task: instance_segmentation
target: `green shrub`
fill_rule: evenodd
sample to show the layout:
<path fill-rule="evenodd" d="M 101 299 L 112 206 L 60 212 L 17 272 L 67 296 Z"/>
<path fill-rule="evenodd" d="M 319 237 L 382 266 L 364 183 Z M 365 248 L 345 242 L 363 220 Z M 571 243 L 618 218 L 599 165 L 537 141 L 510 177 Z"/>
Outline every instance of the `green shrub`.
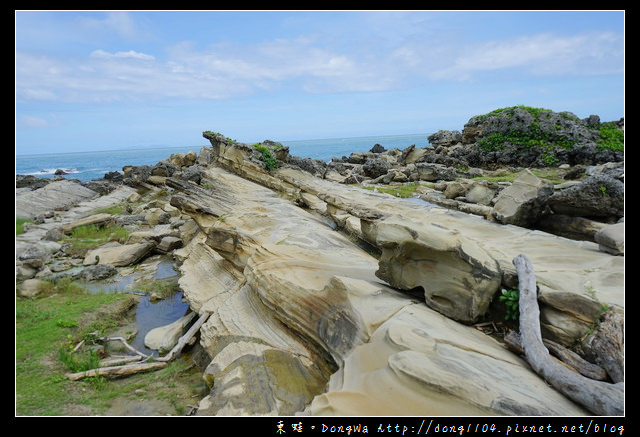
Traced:
<path fill-rule="evenodd" d="M 278 163 L 276 158 L 272 154 L 270 150 L 265 146 L 260 145 L 256 145 L 255 148 L 261 154 L 260 159 L 263 163 L 267 171 L 271 171 L 278 168 Z"/>
<path fill-rule="evenodd" d="M 608 150 L 624 152 L 624 131 L 620 129 L 612 122 L 608 122 L 600 124 L 599 134 L 599 138 L 597 141 L 597 147 L 601 150 Z"/>

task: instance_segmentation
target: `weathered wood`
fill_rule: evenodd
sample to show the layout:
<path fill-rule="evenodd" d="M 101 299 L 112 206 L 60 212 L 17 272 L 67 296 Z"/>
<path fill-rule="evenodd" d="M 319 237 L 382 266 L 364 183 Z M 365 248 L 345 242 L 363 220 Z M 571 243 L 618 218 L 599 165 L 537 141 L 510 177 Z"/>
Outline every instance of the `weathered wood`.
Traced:
<path fill-rule="evenodd" d="M 540 326 L 540 313 L 537 300 L 537 291 L 535 274 L 532 264 L 525 255 L 518 255 L 513 261 L 518 275 L 519 285 L 520 331 L 522 345 L 524 350 L 526 359 L 536 373 L 540 375 L 551 385 L 566 396 L 595 414 L 602 415 L 624 415 L 624 382 L 613 384 L 590 379 L 570 370 L 552 358 L 542 340 Z"/>
<path fill-rule="evenodd" d="M 209 317 L 212 314 L 208 312 L 204 312 L 185 334 L 179 339 L 177 344 L 166 356 L 160 357 L 155 358 L 156 361 L 162 362 L 166 362 L 170 361 L 176 357 L 181 351 L 184 347 L 199 330 L 202 325 Z"/>
<path fill-rule="evenodd" d="M 559 344 L 544 338 L 543 343 L 552 355 L 553 355 L 563 363 L 582 375 L 591 379 L 603 381 L 608 379 L 607 371 L 598 365 L 591 363 L 584 359 L 579 355 Z M 519 355 L 524 355 L 524 350 L 521 343 L 520 335 L 516 331 L 511 331 L 503 338 L 508 348 Z"/>
<path fill-rule="evenodd" d="M 131 355 L 133 356 L 112 357 L 103 359 L 99 363 L 99 367 L 105 367 L 116 366 L 130 363 L 142 360 L 142 357 L 138 355 Z"/>
<path fill-rule="evenodd" d="M 145 362 L 143 363 L 138 363 L 119 366 L 103 367 L 75 373 L 67 373 L 66 377 L 71 380 L 75 381 L 89 377 L 104 376 L 108 377 L 123 376 L 163 368 L 169 364 L 165 362 Z"/>
<path fill-rule="evenodd" d="M 128 343 L 123 337 L 103 337 L 98 340 L 105 342 L 110 341 L 118 341 L 122 342 L 125 347 L 132 352 L 141 357 L 146 359 L 150 358 L 150 356 L 143 353 L 134 348 L 130 345 Z"/>

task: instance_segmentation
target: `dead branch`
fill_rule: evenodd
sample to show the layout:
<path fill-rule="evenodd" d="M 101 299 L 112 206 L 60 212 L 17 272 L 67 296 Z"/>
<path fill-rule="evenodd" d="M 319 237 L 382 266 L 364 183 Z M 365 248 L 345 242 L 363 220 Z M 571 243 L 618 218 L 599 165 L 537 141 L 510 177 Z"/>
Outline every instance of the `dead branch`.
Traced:
<path fill-rule="evenodd" d="M 165 362 L 145 362 L 141 363 L 137 363 L 119 366 L 103 367 L 75 373 L 67 373 L 66 377 L 71 380 L 75 381 L 89 377 L 104 376 L 108 377 L 123 376 L 146 371 L 155 370 L 166 367 L 169 364 Z"/>
<path fill-rule="evenodd" d="M 181 337 L 176 345 L 168 354 L 162 357 L 156 357 L 155 361 L 166 362 L 173 360 L 181 351 L 184 347 L 199 330 L 202 325 L 209 317 L 212 314 L 208 312 L 204 312 L 185 334 Z"/>
<path fill-rule="evenodd" d="M 613 384 L 592 380 L 572 371 L 551 357 L 542 340 L 540 326 L 540 313 L 537 300 L 537 291 L 535 273 L 532 265 L 526 256 L 521 254 L 514 258 L 513 263 L 518 274 L 519 288 L 520 326 L 521 342 L 527 361 L 536 373 L 543 377 L 546 381 L 566 396 L 596 414 L 601 415 L 624 415 L 624 382 Z"/>

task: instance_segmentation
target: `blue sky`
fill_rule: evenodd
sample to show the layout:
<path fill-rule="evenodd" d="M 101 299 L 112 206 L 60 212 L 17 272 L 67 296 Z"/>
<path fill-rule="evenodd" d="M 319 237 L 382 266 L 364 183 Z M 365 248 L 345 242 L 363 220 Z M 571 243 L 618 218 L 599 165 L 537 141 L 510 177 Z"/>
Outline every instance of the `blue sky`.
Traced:
<path fill-rule="evenodd" d="M 200 133 L 208 129 L 247 143 L 269 139 L 278 141 L 346 137 L 430 133 L 442 129 L 461 130 L 470 117 L 506 106 L 524 105 L 571 112 L 581 118 L 596 114 L 605 122 L 624 117 L 624 11 L 15 11 L 16 154 L 56 153 L 158 146 L 187 147 L 206 144 Z"/>

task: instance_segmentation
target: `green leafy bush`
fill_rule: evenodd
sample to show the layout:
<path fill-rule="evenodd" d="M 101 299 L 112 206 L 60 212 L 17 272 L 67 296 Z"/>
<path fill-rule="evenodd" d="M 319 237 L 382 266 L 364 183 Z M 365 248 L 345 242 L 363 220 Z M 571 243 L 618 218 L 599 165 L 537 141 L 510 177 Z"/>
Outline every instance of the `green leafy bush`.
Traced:
<path fill-rule="evenodd" d="M 519 317 L 519 291 L 516 289 L 502 289 L 499 297 L 499 301 L 505 303 L 506 307 L 505 320 L 517 320 Z"/>
<path fill-rule="evenodd" d="M 624 151 L 624 131 L 620 129 L 612 122 L 609 122 L 600 124 L 599 134 L 599 138 L 597 141 L 597 147 L 601 150 Z"/>
<path fill-rule="evenodd" d="M 265 146 L 260 145 L 256 145 L 255 148 L 261 154 L 260 159 L 263 163 L 267 171 L 271 171 L 278 168 L 278 163 L 276 158 L 272 154 L 270 150 Z"/>

